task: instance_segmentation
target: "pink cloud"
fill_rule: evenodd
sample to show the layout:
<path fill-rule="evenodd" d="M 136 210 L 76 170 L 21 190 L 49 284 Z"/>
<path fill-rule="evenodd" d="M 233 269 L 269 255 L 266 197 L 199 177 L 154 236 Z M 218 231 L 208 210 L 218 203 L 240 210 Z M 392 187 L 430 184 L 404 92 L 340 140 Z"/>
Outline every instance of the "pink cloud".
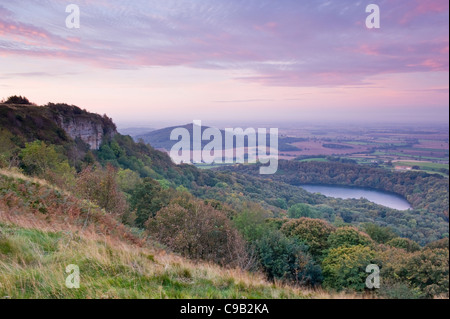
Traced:
<path fill-rule="evenodd" d="M 409 24 L 418 19 L 426 19 L 427 15 L 435 13 L 444 13 L 449 11 L 449 2 L 446 0 L 437 0 L 429 1 L 417 0 L 412 1 L 408 1 L 407 3 L 412 9 L 407 10 L 403 17 L 400 21 L 401 24 Z"/>
<path fill-rule="evenodd" d="M 65 29 L 60 15 L 55 15 L 55 21 L 60 21 L 61 25 L 56 26 L 37 20 L 23 18 L 18 4 L 8 4 L 7 9 L 0 7 L 1 16 L 0 21 L 0 54 L 17 56 L 21 55 L 45 57 L 56 57 L 104 68 L 132 69 L 153 66 L 186 66 L 191 68 L 242 70 L 239 79 L 268 85 L 293 86 L 320 86 L 364 84 L 367 78 L 378 74 L 420 72 L 448 71 L 448 3 L 442 0 L 424 1 L 380 1 L 383 22 L 380 30 L 369 32 L 364 25 L 366 14 L 363 6 L 358 6 L 356 1 L 335 1 L 324 7 L 317 3 L 289 2 L 282 4 L 275 2 L 256 2 L 243 6 L 232 2 L 214 1 L 198 1 L 190 3 L 175 0 L 151 5 L 144 2 L 136 2 L 127 6 L 118 1 L 82 1 L 86 12 L 82 19 L 82 28 L 78 30 Z M 56 3 L 60 9 L 62 1 L 48 3 Z M 37 7 L 37 12 L 44 7 Z"/>

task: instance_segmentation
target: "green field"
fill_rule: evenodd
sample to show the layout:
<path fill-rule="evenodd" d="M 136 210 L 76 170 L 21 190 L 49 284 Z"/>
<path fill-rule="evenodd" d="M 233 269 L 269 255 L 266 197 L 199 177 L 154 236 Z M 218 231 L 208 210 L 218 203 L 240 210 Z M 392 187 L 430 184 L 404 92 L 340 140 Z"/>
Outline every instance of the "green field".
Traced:
<path fill-rule="evenodd" d="M 326 162 L 330 161 L 326 158 L 308 158 L 310 159 L 305 159 L 299 161 L 301 162 Z"/>
<path fill-rule="evenodd" d="M 442 175 L 448 177 L 448 174 L 440 171 L 442 169 L 446 169 L 448 172 L 449 166 L 449 164 L 443 164 L 427 162 L 418 162 L 398 161 L 400 162 L 395 162 L 394 165 L 405 166 L 411 166 L 411 167 L 415 166 L 419 166 L 421 170 L 430 173 L 437 173 Z"/>
<path fill-rule="evenodd" d="M 422 168 L 423 169 L 427 169 L 434 170 L 432 169 L 438 170 L 443 168 L 445 169 L 449 169 L 449 164 L 443 164 L 427 162 L 415 162 L 402 161 L 398 162 L 395 162 L 396 165 L 407 166 L 418 166 Z"/>
<path fill-rule="evenodd" d="M 448 160 L 448 157 L 444 158 L 432 157 L 424 156 L 420 156 L 404 153 L 397 153 L 399 152 L 394 153 L 379 151 L 377 151 L 373 153 L 370 155 L 378 156 L 382 156 L 387 157 L 392 156 L 405 157 L 412 158 L 418 160 Z"/>

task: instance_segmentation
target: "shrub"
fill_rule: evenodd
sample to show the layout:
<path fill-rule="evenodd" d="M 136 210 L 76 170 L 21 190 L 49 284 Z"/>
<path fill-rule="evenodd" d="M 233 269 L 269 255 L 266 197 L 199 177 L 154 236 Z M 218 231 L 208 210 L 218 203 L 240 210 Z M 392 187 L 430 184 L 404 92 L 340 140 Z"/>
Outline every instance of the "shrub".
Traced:
<path fill-rule="evenodd" d="M 321 256 L 324 250 L 328 249 L 328 238 L 333 231 L 335 230 L 334 227 L 327 222 L 322 220 L 317 219 L 305 218 L 295 219 L 284 224 L 281 228 L 282 233 L 289 237 L 296 237 L 309 246 L 310 253 L 314 256 Z"/>
<path fill-rule="evenodd" d="M 18 104 L 27 105 L 31 105 L 30 101 L 25 97 L 15 95 L 13 96 L 8 97 L 4 103 L 7 104 Z"/>
<path fill-rule="evenodd" d="M 386 243 L 394 238 L 398 237 L 397 236 L 393 230 L 389 227 L 382 227 L 375 224 L 369 223 L 368 223 L 363 226 L 364 230 L 375 242 L 380 243 Z"/>
<path fill-rule="evenodd" d="M 20 156 L 24 170 L 27 174 L 31 175 L 42 176 L 51 169 L 54 169 L 58 166 L 60 157 L 52 145 L 47 145 L 41 141 L 37 140 L 31 143 L 26 143 L 25 147 L 21 151 Z"/>
<path fill-rule="evenodd" d="M 426 248 L 433 249 L 438 248 L 445 249 L 449 249 L 449 238 L 443 238 L 443 239 L 429 243 L 426 247 Z"/>
<path fill-rule="evenodd" d="M 415 252 L 421 250 L 420 245 L 413 241 L 409 239 L 403 238 L 395 238 L 390 241 L 386 244 L 392 247 L 403 249 L 407 251 L 408 252 Z"/>
<path fill-rule="evenodd" d="M 315 286 L 321 283 L 322 279 L 322 273 L 320 268 L 313 260 L 307 252 L 307 248 L 296 238 L 288 238 L 278 231 L 270 231 L 258 241 L 257 246 L 258 257 L 264 272 L 266 273 L 269 279 L 273 279 L 286 280 L 297 283 L 301 285 Z"/>
<path fill-rule="evenodd" d="M 14 135 L 5 129 L 0 129 L 0 168 L 7 167 L 12 167 L 17 165 L 17 158 L 18 148 L 13 141 Z"/>
<path fill-rule="evenodd" d="M 149 231 L 157 240 L 166 245 L 172 250 L 181 254 L 186 257 L 196 260 L 203 260 L 210 261 L 224 266 L 239 267 L 245 267 L 248 261 L 245 249 L 245 242 L 237 231 L 232 227 L 230 222 L 223 213 L 215 209 L 210 205 L 188 196 L 175 199 L 167 206 L 163 208 L 157 213 L 155 217 L 148 220 L 147 225 Z"/>
<path fill-rule="evenodd" d="M 400 272 L 401 278 L 407 281 L 409 281 L 412 287 L 419 288 L 425 295 L 425 296 L 430 298 L 437 295 L 446 294 L 448 299 L 449 289 L 449 249 L 425 249 L 425 250 L 414 253 L 403 266 Z"/>
<path fill-rule="evenodd" d="M 141 181 L 139 174 L 129 169 L 120 169 L 117 173 L 117 183 L 121 190 L 128 194 L 131 194 L 136 187 L 136 186 L 140 185 Z"/>
<path fill-rule="evenodd" d="M 442 249 L 437 248 L 433 249 L 428 248 L 412 253 L 400 248 L 395 248 L 388 246 L 381 245 L 377 247 L 378 251 L 377 254 L 382 262 L 381 274 L 383 281 L 392 284 L 400 283 L 407 284 L 415 296 L 430 297 L 446 294 L 448 295 L 449 275 L 448 269 L 449 263 L 448 259 L 449 253 L 448 248 Z"/>
<path fill-rule="evenodd" d="M 270 217 L 270 213 L 258 205 L 254 204 L 248 203 L 237 215 L 233 220 L 233 224 L 239 231 L 247 242 L 254 242 L 258 240 L 264 236 L 264 234 L 268 232 L 270 227 L 266 222 L 266 218 Z"/>
<path fill-rule="evenodd" d="M 150 218 L 154 217 L 158 211 L 169 204 L 170 200 L 173 196 L 174 192 L 173 190 L 166 190 L 161 187 L 160 183 L 150 178 L 145 178 L 141 183 L 137 184 L 131 193 L 130 201 L 130 209 L 136 213 L 136 221 L 135 219 L 136 226 L 143 228 L 146 221 Z"/>
<path fill-rule="evenodd" d="M 124 194 L 120 191 L 116 181 L 116 169 L 109 164 L 105 169 L 99 168 L 94 169 L 92 166 L 86 168 L 78 175 L 76 190 L 78 194 L 87 199 L 92 201 L 109 212 L 121 215 L 127 211 L 127 203 Z"/>
<path fill-rule="evenodd" d="M 368 275 L 366 272 L 366 267 L 370 264 L 381 264 L 375 260 L 375 253 L 368 247 L 359 245 L 349 247 L 341 246 L 336 248 L 332 248 L 324 259 L 322 265 L 324 277 L 324 286 L 330 288 L 338 290 L 349 289 L 357 291 L 363 291 L 365 287 L 365 281 Z"/>
<path fill-rule="evenodd" d="M 291 218 L 299 218 L 303 217 L 314 218 L 319 218 L 321 217 L 318 211 L 317 211 L 312 207 L 307 204 L 299 203 L 292 206 L 288 209 L 288 217 Z"/>
<path fill-rule="evenodd" d="M 70 166 L 67 159 L 62 155 L 58 153 L 53 145 L 48 145 L 41 141 L 37 140 L 31 143 L 26 143 L 25 147 L 21 150 L 20 154 L 21 164 L 26 174 L 37 176 L 45 179 L 57 185 L 57 186 L 66 188 L 73 183 L 75 171 Z"/>
<path fill-rule="evenodd" d="M 330 248 L 337 248 L 342 246 L 347 247 L 360 245 L 363 246 L 368 246 L 373 243 L 370 237 L 366 234 L 359 231 L 353 227 L 347 226 L 339 228 L 328 237 L 328 244 Z"/>
<path fill-rule="evenodd" d="M 420 299 L 424 297 L 424 295 L 419 289 L 415 289 L 411 288 L 407 283 L 403 282 L 392 282 L 389 280 L 383 279 L 383 283 L 380 288 L 378 292 L 381 297 L 389 299 Z"/>

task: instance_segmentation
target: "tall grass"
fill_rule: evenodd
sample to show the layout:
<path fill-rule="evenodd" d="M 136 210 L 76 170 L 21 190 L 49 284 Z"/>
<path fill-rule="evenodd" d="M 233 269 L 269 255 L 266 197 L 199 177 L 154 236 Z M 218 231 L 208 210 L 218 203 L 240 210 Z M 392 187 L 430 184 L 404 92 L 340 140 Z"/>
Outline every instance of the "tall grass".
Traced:
<path fill-rule="evenodd" d="M 263 275 L 235 269 L 226 269 L 210 263 L 196 263 L 167 252 L 159 246 L 142 238 L 138 238 L 126 227 L 109 215 L 89 203 L 75 199 L 67 193 L 63 193 L 39 180 L 26 178 L 21 173 L 0 171 L 0 298 L 173 298 L 359 298 L 359 295 L 330 294 L 321 290 L 307 290 L 278 283 L 267 282 Z M 81 280 L 79 289 L 70 289 L 65 286 L 66 277 L 65 268 L 71 264 L 79 265 Z"/>

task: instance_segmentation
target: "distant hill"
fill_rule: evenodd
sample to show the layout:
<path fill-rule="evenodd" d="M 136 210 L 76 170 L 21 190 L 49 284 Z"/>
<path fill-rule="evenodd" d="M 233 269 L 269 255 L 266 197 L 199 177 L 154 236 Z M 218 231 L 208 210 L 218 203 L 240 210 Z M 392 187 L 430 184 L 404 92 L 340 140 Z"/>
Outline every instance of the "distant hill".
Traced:
<path fill-rule="evenodd" d="M 129 127 L 127 128 L 118 128 L 119 133 L 123 135 L 128 135 L 132 137 L 133 137 L 151 132 L 155 130 L 154 128 L 144 127 Z"/>
<path fill-rule="evenodd" d="M 193 132 L 193 124 L 188 124 L 186 125 L 169 127 L 152 131 L 146 132 L 148 133 L 138 135 L 133 137 L 135 141 L 141 140 L 149 144 L 153 147 L 157 149 L 161 149 L 170 150 L 176 141 L 170 141 L 170 135 L 173 130 L 177 128 L 186 128 L 192 136 Z M 202 127 L 202 135 L 204 131 L 207 127 Z"/>
<path fill-rule="evenodd" d="M 169 127 L 157 130 L 152 131 L 147 133 L 135 136 L 134 139 L 137 141 L 141 140 L 149 144 L 153 147 L 159 149 L 163 149 L 169 151 L 172 147 L 177 141 L 170 140 L 170 136 L 172 131 L 177 128 L 184 128 L 188 130 L 192 139 L 193 133 L 193 124 L 185 124 L 187 125 Z M 305 141 L 305 138 L 285 137 L 279 137 L 279 151 L 285 152 L 288 151 L 300 151 L 300 149 L 291 144 L 293 143 Z M 222 148 L 225 149 L 225 140 L 228 134 L 224 130 L 220 130 L 222 137 Z M 207 126 L 202 126 L 201 130 L 202 136 L 206 129 L 211 128 Z M 202 141 L 202 148 L 207 145 L 211 141 Z M 269 135 L 267 135 L 266 145 L 270 145 Z M 191 150 L 193 150 L 193 146 L 191 143 Z M 247 146 L 247 137 L 245 140 Z"/>

